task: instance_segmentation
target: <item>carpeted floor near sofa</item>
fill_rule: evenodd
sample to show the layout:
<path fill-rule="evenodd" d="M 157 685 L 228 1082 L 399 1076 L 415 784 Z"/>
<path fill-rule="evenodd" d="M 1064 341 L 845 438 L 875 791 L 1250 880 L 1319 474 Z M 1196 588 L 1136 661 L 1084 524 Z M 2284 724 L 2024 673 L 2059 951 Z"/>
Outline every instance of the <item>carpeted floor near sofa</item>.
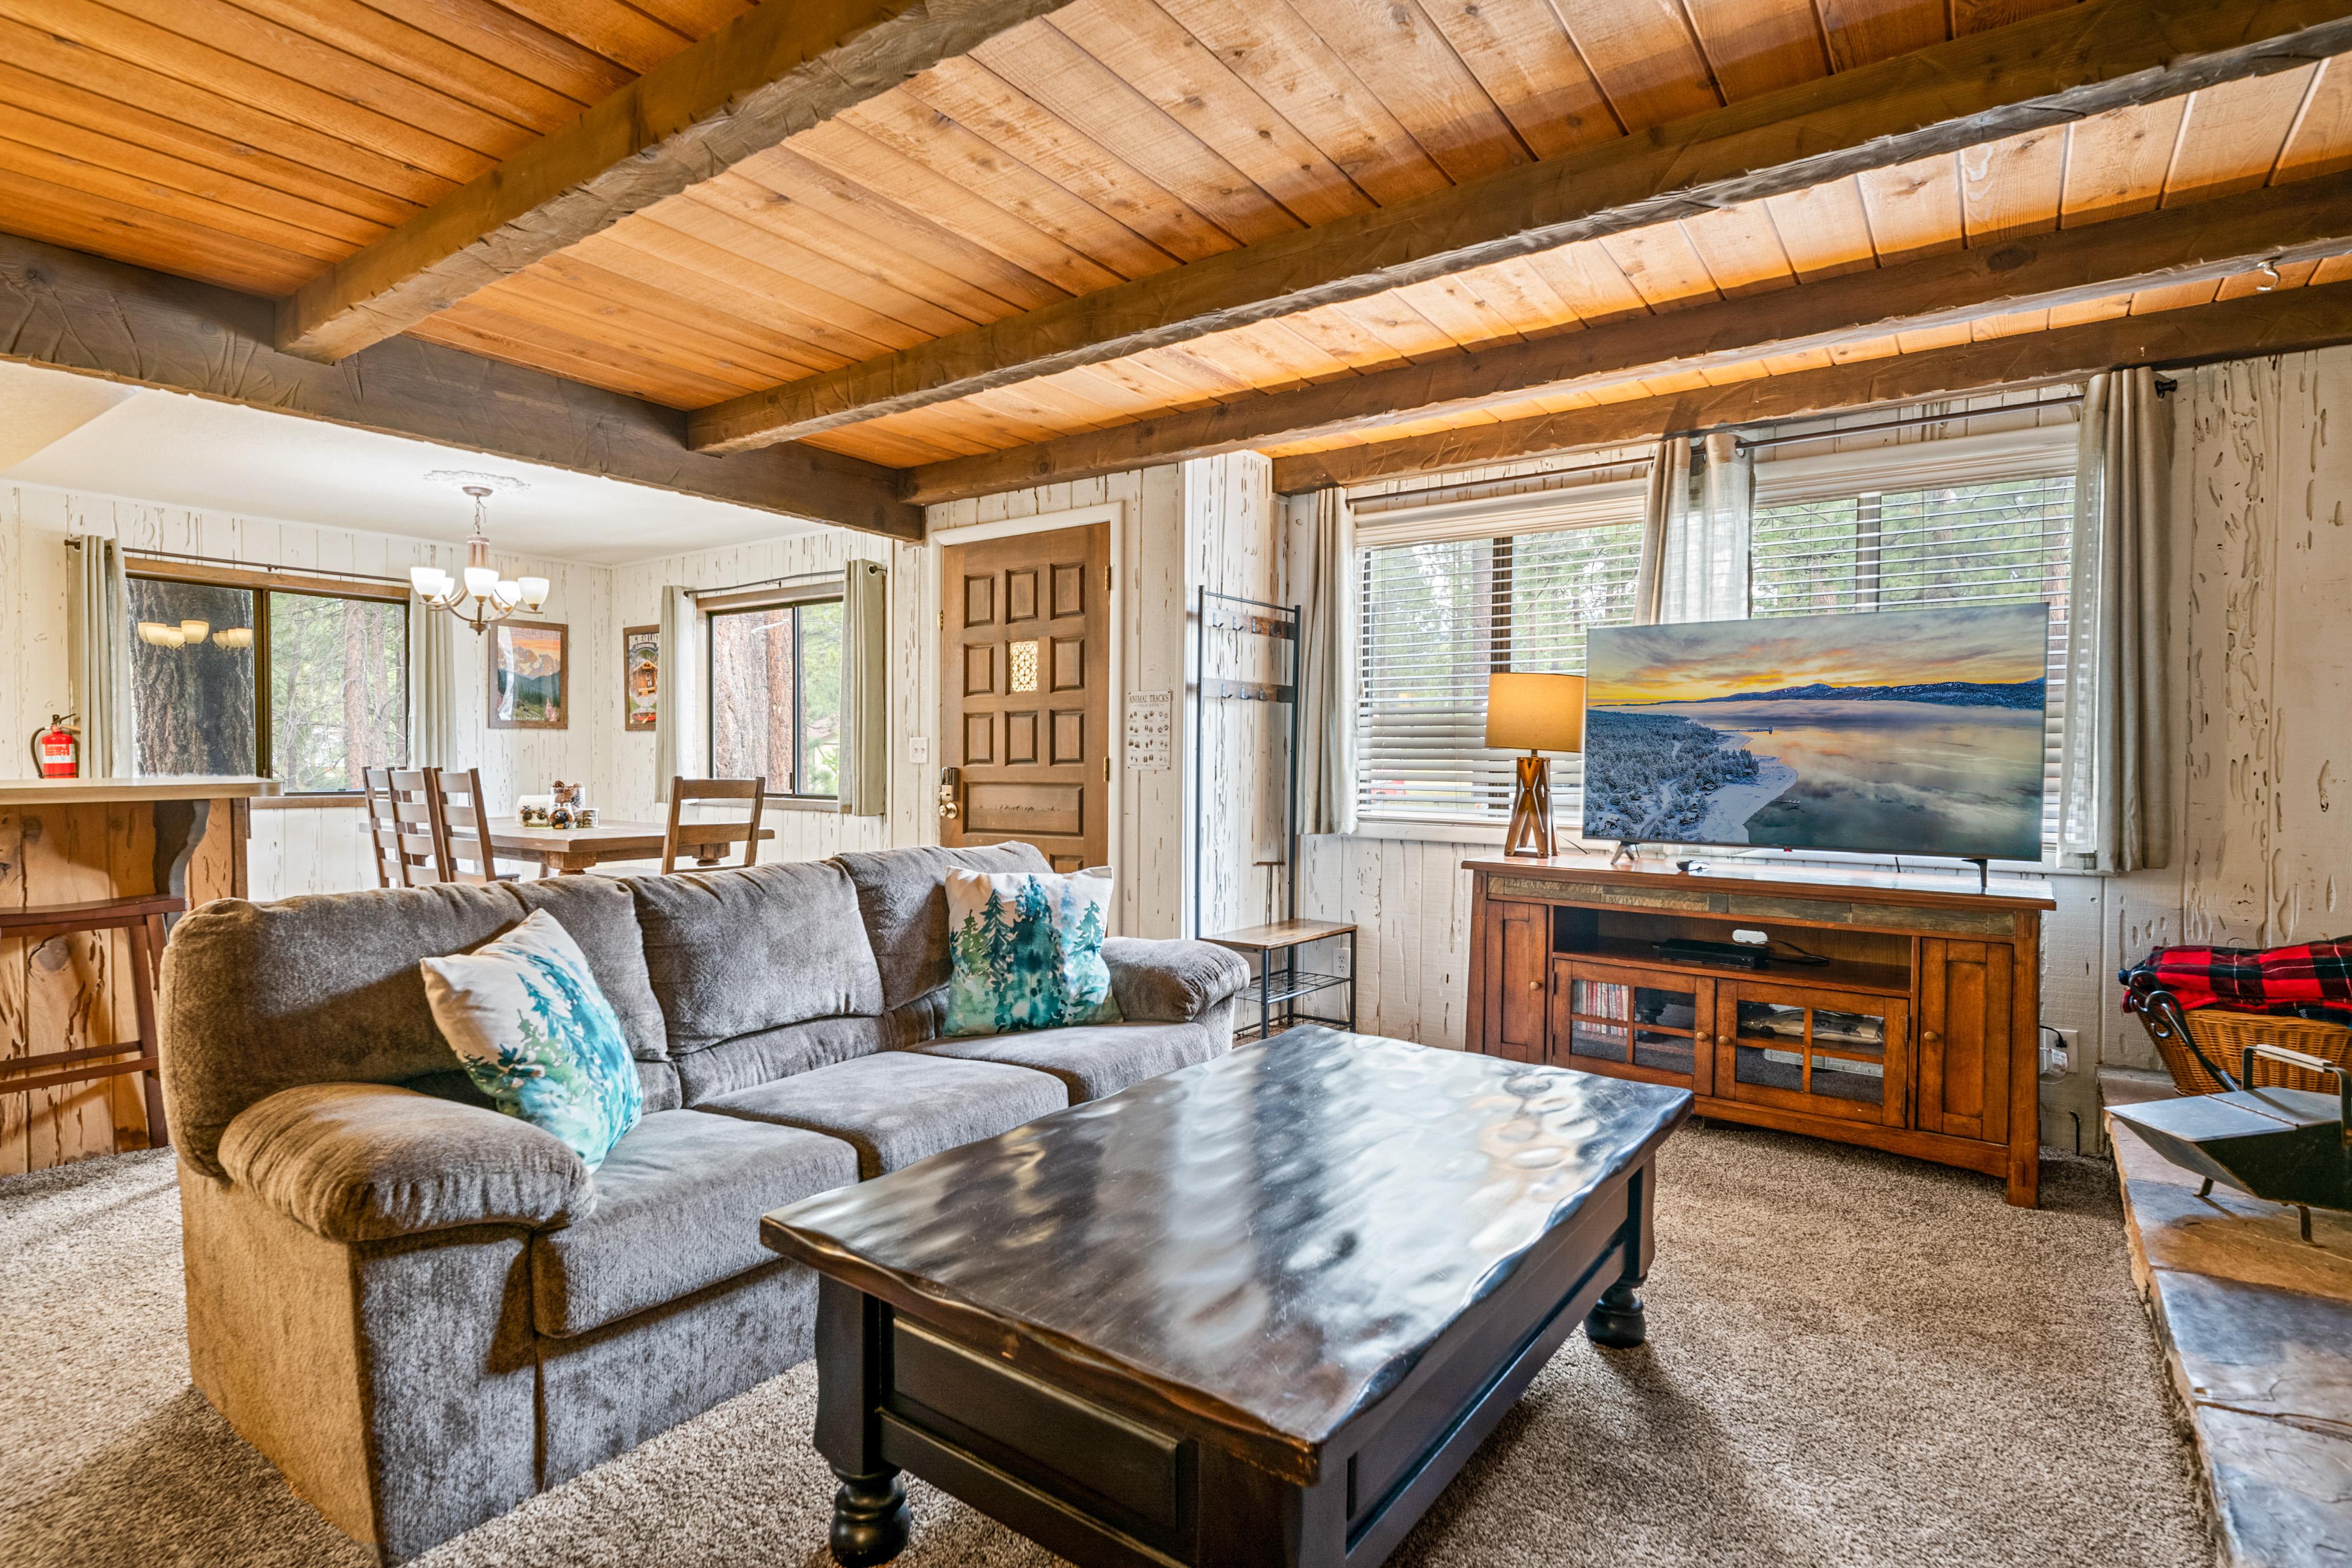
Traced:
<path fill-rule="evenodd" d="M 2012 1210 L 1988 1179 L 1768 1132 L 1706 1127 L 1680 1133 L 1664 1155 L 1647 1349 L 1605 1354 L 1573 1338 L 1393 1561 L 1405 1565 L 1869 1565 L 1984 1568 L 2073 1561 L 2174 1568 L 2210 1563 L 2184 1447 L 2169 1421 L 2154 1342 L 2128 1281 L 2113 1173 L 2084 1160 L 2046 1166 L 2042 1209 Z M 299 1502 L 188 1384 L 182 1327 L 176 1199 L 168 1154 L 132 1154 L 0 1181 L 0 1562 L 16 1568 L 362 1564 L 372 1560 Z M 417 1560 L 423 1568 L 821 1566 L 832 1480 L 809 1445 L 814 1369 L 806 1364 Z M 1023 1568 L 1056 1561 L 962 1506 L 919 1485 L 909 1568 Z"/>

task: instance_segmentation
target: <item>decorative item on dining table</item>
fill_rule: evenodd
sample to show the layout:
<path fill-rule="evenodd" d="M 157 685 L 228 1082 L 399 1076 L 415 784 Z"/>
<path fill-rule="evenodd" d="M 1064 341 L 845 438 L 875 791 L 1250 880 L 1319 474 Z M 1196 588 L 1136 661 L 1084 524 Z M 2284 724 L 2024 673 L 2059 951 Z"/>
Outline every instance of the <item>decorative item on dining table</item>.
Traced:
<path fill-rule="evenodd" d="M 1489 676 L 1486 739 L 1488 749 L 1527 752 L 1517 760 L 1512 810 L 1504 847 L 1506 856 L 1550 857 L 1557 847 L 1549 788 L 1549 764 L 1541 752 L 1580 753 L 1583 744 L 1585 681 L 1582 676 L 1540 673 L 1496 672 Z"/>

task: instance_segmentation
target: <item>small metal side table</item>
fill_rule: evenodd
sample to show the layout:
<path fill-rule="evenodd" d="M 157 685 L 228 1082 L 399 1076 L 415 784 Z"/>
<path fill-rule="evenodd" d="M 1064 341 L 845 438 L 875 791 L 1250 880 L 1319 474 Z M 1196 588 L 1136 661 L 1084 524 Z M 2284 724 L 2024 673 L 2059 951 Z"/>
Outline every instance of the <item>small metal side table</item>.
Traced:
<path fill-rule="evenodd" d="M 1263 1040 L 1299 1021 L 1339 1024 L 1339 1020 L 1298 1013 L 1297 1000 L 1310 994 L 1343 987 L 1347 989 L 1346 1029 L 1356 1029 L 1355 970 L 1356 924 L 1302 919 L 1294 919 L 1204 937 L 1201 940 L 1245 954 L 1255 954 L 1257 964 L 1256 990 L 1261 1019 L 1255 1028 L 1236 1030 L 1235 1042 Z M 1346 973 L 1316 973 L 1298 967 L 1298 950 L 1309 944 L 1345 937 L 1349 959 Z"/>

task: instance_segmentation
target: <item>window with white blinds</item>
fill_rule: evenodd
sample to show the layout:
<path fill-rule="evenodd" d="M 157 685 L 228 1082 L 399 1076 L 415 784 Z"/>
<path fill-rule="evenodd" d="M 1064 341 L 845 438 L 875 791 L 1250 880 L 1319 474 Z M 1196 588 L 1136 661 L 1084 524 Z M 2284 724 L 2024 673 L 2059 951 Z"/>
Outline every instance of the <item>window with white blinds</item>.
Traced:
<path fill-rule="evenodd" d="M 1907 447 L 1886 448 L 1886 486 L 1757 505 L 1751 547 L 1751 614 L 1757 617 L 1936 608 L 2041 601 L 2052 607 L 2046 692 L 2043 829 L 2045 847 L 2057 843 L 2069 649 L 2068 602 L 2074 479 L 2071 468 L 1920 488 L 1901 488 Z M 2023 463 L 2062 460 L 2047 448 Z"/>
<path fill-rule="evenodd" d="M 1629 520 L 1539 531 L 1377 544 L 1362 549 L 1359 762 L 1360 815 L 1369 817 L 1478 820 L 1507 817 L 1513 776 L 1512 755 L 1484 748 L 1487 675 L 1495 671 L 1583 673 L 1587 628 L 1632 622 L 1642 533 L 1637 496 Z M 1580 763 L 1556 758 L 1553 777 L 1557 820 L 1572 826 L 1580 816 Z"/>

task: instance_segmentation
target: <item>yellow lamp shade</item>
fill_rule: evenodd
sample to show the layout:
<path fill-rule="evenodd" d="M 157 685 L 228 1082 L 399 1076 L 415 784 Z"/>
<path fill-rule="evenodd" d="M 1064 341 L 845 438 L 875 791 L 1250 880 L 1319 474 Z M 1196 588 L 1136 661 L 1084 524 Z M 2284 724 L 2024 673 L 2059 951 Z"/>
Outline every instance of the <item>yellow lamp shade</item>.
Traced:
<path fill-rule="evenodd" d="M 1492 749 L 1578 753 L 1582 750 L 1586 679 L 1579 676 L 1535 673 L 1496 673 L 1489 676 L 1486 745 Z"/>

